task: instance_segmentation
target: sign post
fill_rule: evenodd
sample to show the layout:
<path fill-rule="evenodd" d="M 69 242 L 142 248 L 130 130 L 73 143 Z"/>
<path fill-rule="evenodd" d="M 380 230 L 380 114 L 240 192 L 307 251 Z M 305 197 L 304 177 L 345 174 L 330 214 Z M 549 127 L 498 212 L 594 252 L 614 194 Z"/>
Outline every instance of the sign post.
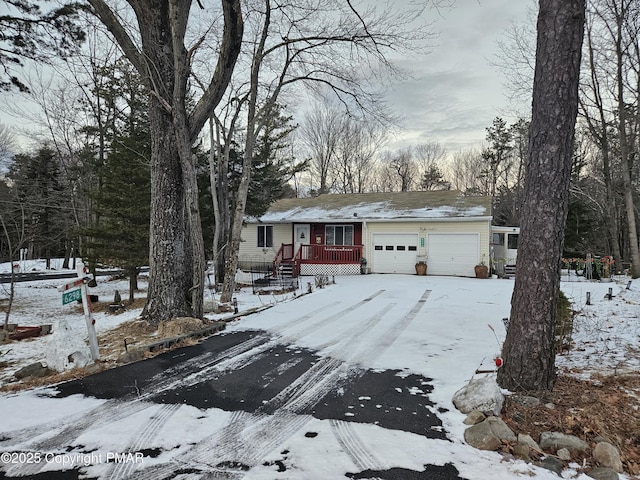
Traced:
<path fill-rule="evenodd" d="M 88 276 L 84 276 L 84 266 L 81 262 L 78 267 L 78 278 L 58 288 L 62 293 L 62 301 L 63 305 L 77 301 L 82 300 L 84 314 L 88 332 L 90 352 L 93 360 L 96 361 L 100 359 L 97 337 L 90 298 L 89 297 L 87 285 L 91 278 Z"/>

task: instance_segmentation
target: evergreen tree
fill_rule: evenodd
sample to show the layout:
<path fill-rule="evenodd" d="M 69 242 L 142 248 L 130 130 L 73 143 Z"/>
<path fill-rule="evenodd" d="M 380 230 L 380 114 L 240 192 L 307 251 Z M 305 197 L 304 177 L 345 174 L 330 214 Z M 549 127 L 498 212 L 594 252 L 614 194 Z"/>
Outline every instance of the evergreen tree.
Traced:
<path fill-rule="evenodd" d="M 15 192 L 15 197 L 19 203 L 24 216 L 25 238 L 32 257 L 45 258 L 47 263 L 49 269 L 51 257 L 64 255 L 65 241 L 69 235 L 72 221 L 66 216 L 66 195 L 61 178 L 60 162 L 55 153 L 50 147 L 41 147 L 34 155 L 26 154 L 16 155 L 7 176 L 12 182 L 11 187 Z"/>
<path fill-rule="evenodd" d="M 122 137 L 113 142 L 111 153 L 107 156 L 105 165 L 101 170 L 102 185 L 94 190 L 91 196 L 94 202 L 95 221 L 93 225 L 84 232 L 90 238 L 89 247 L 96 262 L 105 265 L 123 268 L 130 280 L 129 298 L 131 302 L 137 286 L 136 280 L 140 267 L 148 263 L 149 255 L 150 176 L 149 155 L 151 142 L 147 131 L 134 136 Z"/>
<path fill-rule="evenodd" d="M 45 11 L 43 2 L 33 2 L 26 0 L 3 0 L 2 4 L 6 9 L 0 17 L 0 63 L 2 67 L 0 71 L 0 91 L 16 88 L 22 91 L 29 91 L 27 87 L 16 72 L 23 64 L 26 59 L 35 60 L 40 63 L 47 63 L 51 57 L 68 55 L 74 51 L 76 46 L 86 38 L 83 28 L 75 23 L 79 7 L 77 3 L 64 5 Z"/>

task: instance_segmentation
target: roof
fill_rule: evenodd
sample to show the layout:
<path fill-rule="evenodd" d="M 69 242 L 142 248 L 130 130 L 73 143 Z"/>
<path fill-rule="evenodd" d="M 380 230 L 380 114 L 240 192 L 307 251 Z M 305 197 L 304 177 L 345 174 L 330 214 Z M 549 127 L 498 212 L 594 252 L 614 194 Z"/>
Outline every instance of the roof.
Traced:
<path fill-rule="evenodd" d="M 491 199 L 487 196 L 465 196 L 456 191 L 422 191 L 418 192 L 397 192 L 350 194 L 324 194 L 316 197 L 304 198 L 282 199 L 275 202 L 259 220 L 260 222 L 277 223 L 338 221 L 352 221 L 356 218 L 361 221 L 378 220 L 413 220 L 459 218 L 488 218 L 491 214 Z"/>

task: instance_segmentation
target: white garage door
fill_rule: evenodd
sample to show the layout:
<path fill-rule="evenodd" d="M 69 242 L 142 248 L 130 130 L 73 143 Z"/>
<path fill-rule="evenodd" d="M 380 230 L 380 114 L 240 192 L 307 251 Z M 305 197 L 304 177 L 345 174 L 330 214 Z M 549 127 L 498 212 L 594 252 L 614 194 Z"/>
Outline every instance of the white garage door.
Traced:
<path fill-rule="evenodd" d="M 479 245 L 480 239 L 479 234 L 428 234 L 428 274 L 433 275 L 470 276 L 475 276 L 474 267 L 479 262 Z"/>
<path fill-rule="evenodd" d="M 373 263 L 372 270 L 376 273 L 411 273 L 415 274 L 415 266 L 417 253 L 418 239 L 418 233 L 414 234 L 373 234 Z"/>

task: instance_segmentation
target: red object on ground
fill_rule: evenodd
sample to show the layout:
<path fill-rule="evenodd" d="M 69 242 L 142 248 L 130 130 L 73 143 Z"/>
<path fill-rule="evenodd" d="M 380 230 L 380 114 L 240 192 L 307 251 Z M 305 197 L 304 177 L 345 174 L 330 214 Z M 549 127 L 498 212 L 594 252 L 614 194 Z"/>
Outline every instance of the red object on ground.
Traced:
<path fill-rule="evenodd" d="M 9 338 L 13 340 L 19 340 L 38 336 L 41 334 L 42 328 L 41 326 L 17 326 L 13 333 L 9 333 Z"/>

